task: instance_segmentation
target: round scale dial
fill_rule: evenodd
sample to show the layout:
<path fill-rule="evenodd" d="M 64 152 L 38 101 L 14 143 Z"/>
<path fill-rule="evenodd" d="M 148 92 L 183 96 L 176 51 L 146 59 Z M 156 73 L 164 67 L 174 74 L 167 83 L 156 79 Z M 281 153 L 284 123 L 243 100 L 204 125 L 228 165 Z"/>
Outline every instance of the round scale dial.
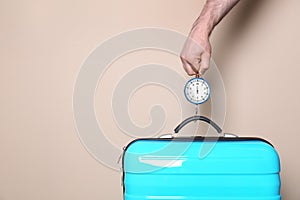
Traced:
<path fill-rule="evenodd" d="M 194 79 L 190 79 L 186 84 L 184 90 L 185 96 L 189 102 L 190 102 L 197 105 L 197 104 L 201 104 L 205 102 L 209 99 L 210 95 L 210 87 L 207 81 L 202 78 L 192 78 Z"/>

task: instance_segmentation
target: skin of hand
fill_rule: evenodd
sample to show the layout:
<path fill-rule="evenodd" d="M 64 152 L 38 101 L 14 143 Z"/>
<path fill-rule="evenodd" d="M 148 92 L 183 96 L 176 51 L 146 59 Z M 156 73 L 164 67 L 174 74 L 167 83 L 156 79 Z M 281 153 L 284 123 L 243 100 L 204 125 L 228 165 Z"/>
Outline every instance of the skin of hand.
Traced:
<path fill-rule="evenodd" d="M 214 28 L 223 18 L 240 0 L 207 0 L 202 11 L 200 15 L 194 23 L 189 35 L 185 43 L 180 56 L 183 66 L 188 75 L 204 75 L 205 71 L 209 68 L 209 65 L 211 57 L 211 45 L 209 39 L 210 35 Z"/>

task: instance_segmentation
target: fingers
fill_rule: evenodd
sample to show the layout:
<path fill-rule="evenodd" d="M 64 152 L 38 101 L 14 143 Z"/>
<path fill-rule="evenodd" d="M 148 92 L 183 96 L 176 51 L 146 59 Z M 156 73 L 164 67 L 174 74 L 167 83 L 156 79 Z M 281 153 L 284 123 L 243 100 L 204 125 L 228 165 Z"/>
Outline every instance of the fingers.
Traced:
<path fill-rule="evenodd" d="M 192 76 L 198 74 L 198 69 L 192 65 L 189 61 L 182 56 L 180 56 L 183 66 L 184 69 L 189 76 Z"/>
<path fill-rule="evenodd" d="M 210 64 L 210 60 L 211 58 L 210 53 L 206 52 L 205 52 L 201 54 L 199 58 L 195 59 L 195 57 L 192 62 L 187 59 L 183 56 L 180 57 L 184 68 L 188 75 L 192 76 L 195 75 L 199 74 L 200 76 L 205 74 L 205 73 L 208 69 Z"/>

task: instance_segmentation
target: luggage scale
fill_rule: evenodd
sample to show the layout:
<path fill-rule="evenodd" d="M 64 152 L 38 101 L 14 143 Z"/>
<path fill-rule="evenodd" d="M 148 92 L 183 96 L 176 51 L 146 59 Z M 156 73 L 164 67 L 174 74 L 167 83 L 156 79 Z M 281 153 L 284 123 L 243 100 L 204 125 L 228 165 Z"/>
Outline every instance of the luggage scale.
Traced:
<path fill-rule="evenodd" d="M 205 121 L 210 124 L 216 129 L 218 133 L 222 133 L 222 131 L 220 127 L 212 121 L 209 119 L 203 116 L 199 116 L 198 114 L 199 110 L 199 105 L 204 103 L 208 101 L 210 97 L 211 89 L 209 83 L 203 78 L 198 75 L 200 74 L 196 74 L 196 77 L 192 78 L 188 80 L 184 87 L 184 94 L 188 102 L 189 102 L 195 105 L 195 116 L 190 117 L 185 120 L 175 129 L 175 133 L 179 133 L 178 132 L 181 128 L 187 124 L 192 121 L 197 122 L 195 121 L 199 120 Z M 227 133 L 222 136 L 227 137 L 238 137 L 238 136 L 234 134 L 229 134 Z M 161 136 L 164 137 L 166 136 Z"/>
<path fill-rule="evenodd" d="M 188 101 L 189 102 L 196 105 L 197 107 L 197 105 L 205 103 L 210 97 L 210 92 L 211 90 L 209 85 L 207 81 L 203 78 L 199 77 L 198 73 L 196 76 L 196 77 L 191 79 L 185 84 L 184 91 L 185 96 Z"/>
<path fill-rule="evenodd" d="M 187 101 L 195 105 L 195 115 L 197 115 L 199 111 L 199 105 L 204 103 L 209 100 L 211 91 L 209 83 L 203 78 L 198 75 L 200 74 L 197 74 L 196 77 L 189 80 L 187 82 L 184 87 L 184 94 Z"/>

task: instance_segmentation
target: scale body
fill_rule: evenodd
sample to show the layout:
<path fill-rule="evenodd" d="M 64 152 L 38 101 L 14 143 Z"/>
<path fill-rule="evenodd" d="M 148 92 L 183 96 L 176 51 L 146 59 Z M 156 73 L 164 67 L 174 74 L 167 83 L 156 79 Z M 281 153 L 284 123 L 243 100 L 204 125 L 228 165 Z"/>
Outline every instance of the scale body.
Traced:
<path fill-rule="evenodd" d="M 184 89 L 184 93 L 187 100 L 191 103 L 197 105 L 205 103 L 210 97 L 210 93 L 211 91 L 209 83 L 204 79 L 199 77 L 197 77 L 190 79 L 185 85 Z"/>

